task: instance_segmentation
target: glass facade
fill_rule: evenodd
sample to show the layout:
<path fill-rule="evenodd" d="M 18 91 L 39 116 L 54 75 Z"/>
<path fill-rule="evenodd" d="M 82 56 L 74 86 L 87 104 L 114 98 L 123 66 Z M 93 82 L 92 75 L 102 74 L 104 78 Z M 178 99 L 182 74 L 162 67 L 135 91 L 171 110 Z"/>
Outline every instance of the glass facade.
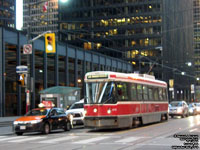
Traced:
<path fill-rule="evenodd" d="M 57 33 L 58 31 L 58 0 L 50 0 L 46 1 L 36 0 L 23 0 L 23 7 L 24 13 L 23 11 L 24 17 L 24 25 L 23 23 L 24 28 L 27 32 L 28 29 L 27 26 L 29 23 L 30 27 L 30 31 L 33 35 L 37 35 L 50 30 L 53 32 Z M 31 17 L 31 21 L 30 19 Z"/>
<path fill-rule="evenodd" d="M 15 0 L 0 0 L 0 26 L 5 26 L 13 28 L 15 28 Z"/>
<path fill-rule="evenodd" d="M 69 1 L 66 3 L 61 3 L 59 9 L 61 22 L 60 26 L 61 34 L 61 40 L 66 41 L 71 44 L 82 47 L 87 50 L 92 50 L 106 55 L 123 59 L 132 63 L 135 71 L 139 71 L 142 73 L 147 73 L 151 65 L 146 57 L 150 58 L 151 61 L 160 61 L 156 59 L 160 59 L 161 55 L 161 50 L 156 47 L 162 46 L 162 37 L 161 33 L 162 29 L 162 16 L 163 12 L 162 8 L 163 4 L 163 1 L 157 0 L 108 0 L 86 0 L 82 1 L 78 1 Z M 155 69 L 159 66 L 155 66 L 152 70 L 152 74 L 153 74 L 158 78 L 162 77 L 161 73 Z M 96 65 L 94 65 L 93 69 L 96 70 Z M 111 70 L 110 68 L 106 68 L 106 70 Z"/>
<path fill-rule="evenodd" d="M 194 20 L 194 54 L 195 52 L 194 58 L 195 72 L 196 78 L 200 78 L 200 35 L 199 37 L 200 33 L 200 22 L 199 24 L 200 16 L 200 1 L 198 0 L 194 0 L 193 5 L 194 12 L 193 16 Z M 200 85 L 200 80 L 197 80 L 197 84 Z"/>
<path fill-rule="evenodd" d="M 37 107 L 40 102 L 40 96 L 39 92 L 44 89 L 55 86 L 60 86 L 81 87 L 81 98 L 83 98 L 85 94 L 85 89 L 84 77 L 85 73 L 94 70 L 98 70 L 98 66 L 103 65 L 105 68 L 102 68 L 104 71 L 106 66 L 111 66 L 117 70 L 118 68 L 123 72 L 132 72 L 132 65 L 124 61 L 114 58 L 107 57 L 107 56 L 89 52 L 87 52 L 82 49 L 73 47 L 64 43 L 57 43 L 57 49 L 55 54 L 46 54 L 44 50 L 44 38 L 39 40 L 34 41 L 33 46 L 33 53 L 30 60 L 31 67 L 30 72 L 33 79 L 33 88 L 31 94 L 31 108 Z M 26 108 L 26 101 L 25 86 L 20 85 L 19 79 L 19 75 L 16 71 L 16 67 L 22 65 L 27 66 L 27 55 L 23 54 L 23 45 L 27 43 L 26 35 L 19 32 L 0 27 L 0 45 L 2 45 L 0 48 L 0 116 L 8 116 L 21 115 L 25 114 Z M 101 58 L 105 60 L 101 62 L 95 62 Z M 110 64 L 111 60 L 115 63 Z M 109 61 L 104 61 L 108 58 Z M 124 65 L 127 67 L 122 68 Z"/>

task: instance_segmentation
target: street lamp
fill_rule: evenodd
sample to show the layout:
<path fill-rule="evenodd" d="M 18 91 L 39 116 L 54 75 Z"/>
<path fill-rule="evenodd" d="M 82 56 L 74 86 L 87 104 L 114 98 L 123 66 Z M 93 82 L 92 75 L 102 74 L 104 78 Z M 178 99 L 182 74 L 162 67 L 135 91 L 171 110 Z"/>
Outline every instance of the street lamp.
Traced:
<path fill-rule="evenodd" d="M 68 1 L 69 0 L 59 0 L 63 3 L 64 3 Z"/>
<path fill-rule="evenodd" d="M 185 72 L 181 72 L 181 75 L 185 75 Z"/>

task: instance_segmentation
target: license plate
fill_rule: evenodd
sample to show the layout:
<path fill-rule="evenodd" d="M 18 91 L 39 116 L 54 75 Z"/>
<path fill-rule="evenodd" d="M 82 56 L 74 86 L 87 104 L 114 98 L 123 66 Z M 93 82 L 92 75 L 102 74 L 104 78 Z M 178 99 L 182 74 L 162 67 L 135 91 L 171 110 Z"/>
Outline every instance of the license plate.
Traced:
<path fill-rule="evenodd" d="M 22 130 L 25 130 L 26 128 L 26 126 L 20 126 L 21 131 Z"/>

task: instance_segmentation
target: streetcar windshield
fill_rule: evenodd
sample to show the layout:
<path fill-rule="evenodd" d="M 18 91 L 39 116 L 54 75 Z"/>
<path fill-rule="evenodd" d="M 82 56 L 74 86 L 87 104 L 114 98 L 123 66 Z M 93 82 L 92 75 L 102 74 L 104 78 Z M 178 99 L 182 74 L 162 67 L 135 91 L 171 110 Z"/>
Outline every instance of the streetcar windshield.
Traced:
<path fill-rule="evenodd" d="M 87 102 L 87 103 L 92 104 L 99 104 L 116 103 L 115 98 L 116 100 L 116 91 L 115 84 L 112 82 L 90 82 L 92 83 L 87 83 L 86 86 Z"/>

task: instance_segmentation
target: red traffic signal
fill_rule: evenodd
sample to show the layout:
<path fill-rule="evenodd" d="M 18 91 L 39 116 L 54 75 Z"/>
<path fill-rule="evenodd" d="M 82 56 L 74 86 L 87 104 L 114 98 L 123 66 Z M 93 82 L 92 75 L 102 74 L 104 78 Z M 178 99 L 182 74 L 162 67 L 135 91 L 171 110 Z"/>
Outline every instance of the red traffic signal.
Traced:
<path fill-rule="evenodd" d="M 45 34 L 45 47 L 46 53 L 55 53 L 56 52 L 55 45 L 55 33 L 47 33 L 49 34 Z"/>

